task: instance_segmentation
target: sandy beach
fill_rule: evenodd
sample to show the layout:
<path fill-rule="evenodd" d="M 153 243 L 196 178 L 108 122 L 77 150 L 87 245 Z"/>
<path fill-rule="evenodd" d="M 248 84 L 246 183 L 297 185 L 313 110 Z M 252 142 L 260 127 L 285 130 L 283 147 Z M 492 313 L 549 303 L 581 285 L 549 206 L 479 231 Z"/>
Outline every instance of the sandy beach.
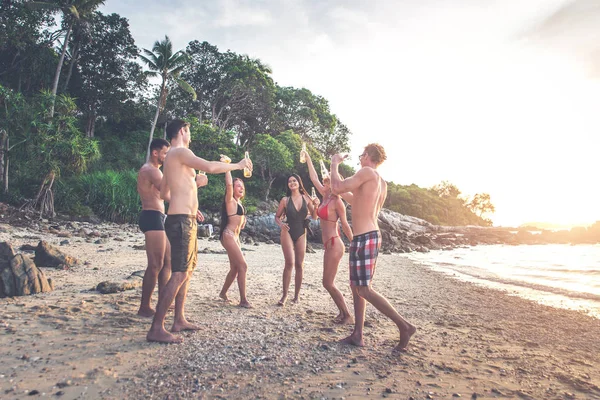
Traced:
<path fill-rule="evenodd" d="M 0 344 L 2 351 L 0 370 L 0 399 L 50 398 L 71 399 L 113 399 L 262 398 L 275 399 L 392 398 L 405 399 L 454 398 L 600 399 L 600 321 L 576 312 L 547 307 L 497 291 L 458 281 L 410 261 L 401 255 L 381 255 L 373 287 L 386 296 L 399 312 L 419 328 L 409 346 L 409 353 L 400 354 L 391 352 L 399 337 L 394 324 L 371 306 L 367 307 L 366 347 L 358 348 L 336 343 L 351 332 L 352 327 L 333 324 L 337 309 L 321 284 L 323 251 L 307 254 L 301 303 L 278 307 L 276 303 L 280 296 L 283 256 L 279 245 L 243 246 L 248 264 L 248 298 L 256 308 L 244 309 L 219 301 L 218 294 L 229 266 L 219 242 L 200 239 L 199 248 L 215 252 L 199 254 L 199 265 L 191 283 L 186 310 L 189 319 L 203 326 L 198 333 L 184 333 L 184 343 L 176 345 L 149 343 L 144 339 L 151 321 L 136 315 L 142 287 L 106 296 L 93 290 L 100 281 L 122 281 L 146 266 L 145 252 L 133 248 L 143 244 L 143 236 L 134 225 L 101 224 L 96 228 L 105 238 L 98 243 L 74 235 L 61 250 L 87 263 L 68 270 L 43 269 L 54 281 L 55 291 L 31 296 L 0 299 Z M 56 245 L 66 238 L 51 233 L 2 225 L 0 241 L 9 241 L 16 250 L 23 244 L 35 245 L 42 239 Z M 346 255 L 342 261 L 336 282 L 351 307 Z M 228 294 L 234 301 L 238 299 L 236 283 Z"/>

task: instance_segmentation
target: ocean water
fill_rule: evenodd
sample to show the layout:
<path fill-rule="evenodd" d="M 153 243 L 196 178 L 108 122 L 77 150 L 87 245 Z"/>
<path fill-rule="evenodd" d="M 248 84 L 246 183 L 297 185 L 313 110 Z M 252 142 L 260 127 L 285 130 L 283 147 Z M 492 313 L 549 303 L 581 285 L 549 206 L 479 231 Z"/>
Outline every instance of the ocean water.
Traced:
<path fill-rule="evenodd" d="M 412 260 L 420 263 L 432 269 L 446 273 L 457 279 L 473 282 L 477 284 L 502 290 L 514 295 L 554 307 L 573 309 L 600 319 L 600 245 L 522 245 L 518 246 L 498 245 L 490 245 L 455 249 L 447 251 L 440 250 L 427 253 L 411 253 L 406 256 Z"/>

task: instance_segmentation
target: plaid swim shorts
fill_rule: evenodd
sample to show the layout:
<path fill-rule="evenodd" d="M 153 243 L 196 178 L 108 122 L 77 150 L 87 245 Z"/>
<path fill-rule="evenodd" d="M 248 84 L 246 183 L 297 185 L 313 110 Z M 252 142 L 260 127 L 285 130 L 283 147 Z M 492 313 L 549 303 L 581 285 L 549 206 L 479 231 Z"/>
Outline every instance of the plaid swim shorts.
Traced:
<path fill-rule="evenodd" d="M 349 262 L 350 282 L 351 286 L 368 286 L 373 278 L 375 270 L 378 253 L 381 246 L 381 235 L 379 230 L 377 230 L 354 236 L 349 249 Z"/>

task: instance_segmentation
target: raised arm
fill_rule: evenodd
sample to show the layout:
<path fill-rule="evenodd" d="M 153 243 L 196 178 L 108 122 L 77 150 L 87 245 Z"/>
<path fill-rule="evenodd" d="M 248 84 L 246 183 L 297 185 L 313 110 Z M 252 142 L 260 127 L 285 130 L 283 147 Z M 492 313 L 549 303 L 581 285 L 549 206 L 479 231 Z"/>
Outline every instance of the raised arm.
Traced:
<path fill-rule="evenodd" d="M 345 192 L 347 193 L 342 193 L 338 194 L 349 204 L 352 205 L 353 199 L 353 193 L 351 192 Z"/>
<path fill-rule="evenodd" d="M 225 172 L 225 187 L 226 185 L 225 202 L 228 203 L 234 200 L 233 195 L 233 179 L 230 171 Z M 222 162 L 229 158 L 225 158 L 225 156 L 221 154 L 220 157 L 221 157 L 220 161 Z"/>
<path fill-rule="evenodd" d="M 204 171 L 211 174 L 217 174 L 229 171 L 242 169 L 246 167 L 252 170 L 252 162 L 248 159 L 243 159 L 237 163 L 226 163 L 218 161 L 208 161 L 194 155 L 192 151 L 188 149 L 185 149 L 181 154 L 181 162 L 185 165 L 192 168 Z"/>
<path fill-rule="evenodd" d="M 232 176 L 230 171 L 225 172 L 225 187 L 226 185 L 225 199 L 226 203 L 233 201 L 233 181 Z"/>
<path fill-rule="evenodd" d="M 353 233 L 351 228 L 347 220 L 346 209 L 345 205 L 341 199 L 336 200 L 336 211 L 338 216 L 339 216 L 342 227 L 342 229 L 347 238 L 351 241 L 352 241 L 353 237 Z"/>
<path fill-rule="evenodd" d="M 338 171 L 339 164 L 343 161 L 344 157 L 339 154 L 337 154 L 332 157 L 331 168 L 331 184 L 333 193 L 340 194 L 350 192 L 355 192 L 364 182 L 373 177 L 374 171 L 370 168 L 362 168 L 352 176 L 342 180 Z"/>
<path fill-rule="evenodd" d="M 325 192 L 324 187 L 320 181 L 319 180 L 318 175 L 315 169 L 310 156 L 308 152 L 306 151 L 301 151 L 301 153 L 304 153 L 306 159 L 309 172 L 309 176 L 313 185 L 322 196 L 325 196 Z"/>

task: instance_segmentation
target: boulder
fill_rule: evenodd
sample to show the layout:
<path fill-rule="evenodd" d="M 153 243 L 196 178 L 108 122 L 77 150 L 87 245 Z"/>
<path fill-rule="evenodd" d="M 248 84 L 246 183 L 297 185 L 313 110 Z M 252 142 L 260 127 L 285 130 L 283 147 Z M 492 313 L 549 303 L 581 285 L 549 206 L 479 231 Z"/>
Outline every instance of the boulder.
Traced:
<path fill-rule="evenodd" d="M 143 281 L 138 280 L 131 282 L 132 281 L 126 282 L 128 281 L 120 282 L 114 282 L 104 281 L 98 284 L 96 288 L 97 291 L 103 294 L 109 294 L 113 293 L 122 292 L 126 290 L 131 290 L 141 286 Z"/>
<path fill-rule="evenodd" d="M 27 256 L 20 254 L 15 254 L 10 244 L 3 241 L 0 245 L 0 297 L 22 296 L 39 293 L 49 292 L 53 290 L 53 285 L 52 280 L 47 278 L 43 272 L 37 268 L 34 262 Z"/>
<path fill-rule="evenodd" d="M 60 269 L 68 269 L 81 264 L 79 260 L 66 254 L 57 248 L 44 241 L 40 241 L 35 251 L 35 255 L 34 260 L 35 264 L 38 268 L 43 267 L 48 267 Z"/>
<path fill-rule="evenodd" d="M 211 224 L 199 224 L 198 227 L 198 237 L 207 238 L 212 236 L 213 232 L 213 225 Z"/>
<path fill-rule="evenodd" d="M 13 248 L 11 244 L 7 242 L 0 242 L 0 262 L 4 262 L 4 260 L 10 259 L 15 256 L 15 253 Z"/>

